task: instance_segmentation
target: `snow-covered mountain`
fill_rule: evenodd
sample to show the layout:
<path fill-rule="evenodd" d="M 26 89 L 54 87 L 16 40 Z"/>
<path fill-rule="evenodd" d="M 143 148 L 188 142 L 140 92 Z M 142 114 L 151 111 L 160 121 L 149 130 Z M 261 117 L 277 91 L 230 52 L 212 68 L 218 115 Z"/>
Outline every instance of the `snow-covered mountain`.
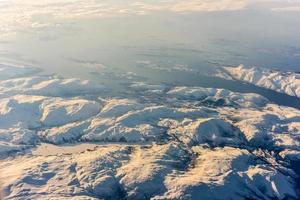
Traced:
<path fill-rule="evenodd" d="M 300 74 L 293 72 L 285 72 L 263 68 L 253 67 L 246 67 L 243 65 L 235 67 L 223 67 L 224 72 L 232 78 L 238 80 L 252 84 L 261 87 L 290 95 L 291 96 L 295 96 L 300 98 Z"/>
<path fill-rule="evenodd" d="M 221 89 L 194 87 L 171 87 L 141 83 L 134 83 L 129 86 L 135 95 L 125 97 L 101 98 L 105 87 L 91 82 L 78 79 L 65 79 L 60 77 L 19 74 L 17 67 L 7 80 L 0 81 L 0 176 L 6 199 L 161 199 L 297 199 L 300 194 L 296 181 L 297 175 L 289 163 L 300 161 L 300 111 L 296 109 L 272 104 L 265 98 L 256 94 L 244 94 Z M 91 95 L 98 98 L 87 98 Z"/>

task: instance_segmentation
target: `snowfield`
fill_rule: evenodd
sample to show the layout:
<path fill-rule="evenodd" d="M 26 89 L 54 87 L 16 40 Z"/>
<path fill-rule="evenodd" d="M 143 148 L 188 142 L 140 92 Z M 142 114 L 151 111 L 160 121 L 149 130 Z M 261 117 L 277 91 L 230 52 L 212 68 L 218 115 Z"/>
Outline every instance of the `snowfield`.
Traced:
<path fill-rule="evenodd" d="M 18 66 L 3 64 L 0 63 L 0 80 L 4 80 L 7 79 L 20 77 L 33 74 L 40 72 L 40 69 L 32 67 Z"/>
<path fill-rule="evenodd" d="M 262 68 L 254 67 L 246 67 L 243 65 L 235 67 L 224 67 L 222 71 L 225 73 L 223 77 L 230 77 L 233 79 L 238 80 L 252 84 L 261 87 L 290 95 L 291 96 L 295 96 L 300 98 L 300 74 L 291 72 L 285 72 L 274 70 Z"/>
<path fill-rule="evenodd" d="M 8 79 L 0 81 L 0 178 L 4 193 L 5 199 L 70 199 L 83 200 L 106 199 L 110 200 L 127 199 L 146 200 L 171 199 L 193 200 L 200 199 L 271 199 L 298 199 L 300 195 L 299 186 L 296 181 L 298 176 L 290 165 L 290 161 L 300 161 L 300 110 L 270 103 L 266 98 L 256 94 L 243 94 L 221 89 L 194 87 L 175 87 L 137 82 L 128 87 L 137 94 L 111 98 L 102 98 L 104 86 L 78 79 L 65 79 L 61 77 L 50 76 L 28 75 L 26 71 L 22 76 L 15 72 Z"/>

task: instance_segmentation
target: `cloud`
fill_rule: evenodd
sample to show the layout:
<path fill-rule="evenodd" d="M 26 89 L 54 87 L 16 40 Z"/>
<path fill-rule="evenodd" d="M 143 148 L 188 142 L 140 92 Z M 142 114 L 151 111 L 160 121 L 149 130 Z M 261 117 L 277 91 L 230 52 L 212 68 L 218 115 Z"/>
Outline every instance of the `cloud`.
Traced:
<path fill-rule="evenodd" d="M 191 1 L 185 1 L 179 2 L 172 6 L 170 8 L 171 11 L 179 12 L 196 11 L 203 11 L 207 12 L 216 11 L 228 11 L 239 10 L 243 9 L 247 6 L 247 2 L 244 0 L 218 0 L 220 1 L 214 0 L 195 0 Z"/>
<path fill-rule="evenodd" d="M 107 17 L 133 15 L 144 15 L 159 12 L 173 12 L 177 13 L 198 12 L 208 12 L 231 11 L 254 9 L 262 9 L 272 11 L 300 11 L 300 0 L 222 0 L 156 0 L 158 1 L 146 0 L 139 1 L 133 0 L 55 0 L 0 0 L 0 35 L 1 39 L 12 37 L 20 30 L 25 28 L 29 28 L 34 31 L 42 29 L 46 27 L 54 27 L 58 24 L 68 22 L 68 20 L 75 20 L 79 18 L 102 17 Z"/>
<path fill-rule="evenodd" d="M 272 8 L 272 11 L 289 12 L 287 11 L 298 11 L 299 13 L 300 9 L 300 6 L 295 6 L 293 7 L 282 7 Z"/>
<path fill-rule="evenodd" d="M 247 5 L 247 1 L 245 0 L 170 0 L 168 1 L 160 1 L 148 3 L 146 2 L 136 2 L 132 4 L 130 4 L 136 8 L 136 9 L 146 11 L 160 11 L 183 12 L 188 12 L 203 11 L 207 12 L 218 11 L 230 11 L 244 9 Z"/>
<path fill-rule="evenodd" d="M 250 9 L 262 9 L 276 12 L 279 11 L 287 11 L 285 12 L 292 11 L 300 11 L 300 0 L 264 0 L 260 1 L 257 0 L 253 1 L 249 1 L 247 8 Z"/>
<path fill-rule="evenodd" d="M 299 12 L 300 10 L 300 0 L 290 0 L 286 1 L 279 1 L 273 2 L 273 4 L 271 8 L 272 11 L 281 12 L 296 12 L 294 11 Z"/>
<path fill-rule="evenodd" d="M 298 11 L 300 8 L 300 0 L 239 0 L 167 0 L 163 1 L 149 2 L 141 1 L 131 4 L 135 9 L 147 13 L 147 11 L 169 11 L 178 13 L 195 12 L 208 12 L 229 11 L 245 10 L 249 9 L 254 10 L 279 11 Z"/>

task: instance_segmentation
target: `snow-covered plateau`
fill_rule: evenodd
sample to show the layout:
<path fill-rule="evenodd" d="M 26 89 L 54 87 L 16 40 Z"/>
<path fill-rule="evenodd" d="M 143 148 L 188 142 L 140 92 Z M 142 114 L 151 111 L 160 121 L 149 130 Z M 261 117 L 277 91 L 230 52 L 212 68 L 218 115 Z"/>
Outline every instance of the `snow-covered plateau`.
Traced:
<path fill-rule="evenodd" d="M 273 104 L 258 94 L 244 94 L 222 89 L 155 85 L 134 82 L 128 89 L 132 91 L 132 95 L 109 98 L 102 96 L 105 86 L 78 79 L 65 79 L 60 77 L 36 75 L 16 66 L 13 70 L 6 70 L 7 78 L 0 81 L 0 179 L 5 199 L 65 199 L 88 200 L 101 199 L 116 200 L 130 199 L 137 200 L 180 199 L 184 200 L 259 199 L 271 200 L 299 199 L 299 177 L 291 163 L 300 162 L 300 110 Z"/>
<path fill-rule="evenodd" d="M 244 65 L 240 65 L 236 67 L 223 67 L 221 73 L 217 74 L 224 78 L 230 78 L 235 80 L 239 80 L 251 84 L 264 88 L 272 90 L 292 96 L 299 97 L 300 99 L 300 74 L 293 72 L 284 72 L 277 70 L 255 67 L 245 67 Z"/>

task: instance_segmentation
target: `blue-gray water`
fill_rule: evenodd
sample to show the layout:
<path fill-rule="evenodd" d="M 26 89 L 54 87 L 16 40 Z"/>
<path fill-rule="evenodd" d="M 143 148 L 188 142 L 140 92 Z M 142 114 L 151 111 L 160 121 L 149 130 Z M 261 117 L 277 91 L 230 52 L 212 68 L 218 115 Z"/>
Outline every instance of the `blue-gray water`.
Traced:
<path fill-rule="evenodd" d="M 236 65 L 241 64 L 295 71 L 300 71 L 300 12 L 291 12 L 287 13 L 255 10 L 245 10 L 243 11 L 219 12 L 195 12 L 182 14 L 169 12 L 156 12 L 155 14 L 84 18 L 69 19 L 62 22 L 57 26 L 34 29 L 30 27 L 25 27 L 17 31 L 12 39 L 0 41 L 0 60 L 10 62 L 36 66 L 42 68 L 46 74 L 55 73 L 67 77 L 77 77 L 99 81 L 111 86 L 112 90 L 117 94 L 121 87 L 119 82 L 129 81 L 148 81 L 152 83 L 162 83 L 195 86 L 212 87 L 219 87 L 241 92 L 253 92 L 261 94 L 278 104 L 300 108 L 300 100 L 292 97 L 256 87 L 236 82 L 202 76 L 217 66 Z M 170 69 L 175 66 L 183 66 L 189 69 L 196 69 L 198 74 L 175 71 L 165 72 L 159 69 Z M 126 72 L 136 72 L 136 77 L 130 80 L 126 79 Z M 140 62 L 148 63 L 155 70 L 140 66 Z M 38 20 L 51 22 L 51 18 L 44 17 Z M 120 81 L 120 75 L 124 74 L 124 81 Z"/>

